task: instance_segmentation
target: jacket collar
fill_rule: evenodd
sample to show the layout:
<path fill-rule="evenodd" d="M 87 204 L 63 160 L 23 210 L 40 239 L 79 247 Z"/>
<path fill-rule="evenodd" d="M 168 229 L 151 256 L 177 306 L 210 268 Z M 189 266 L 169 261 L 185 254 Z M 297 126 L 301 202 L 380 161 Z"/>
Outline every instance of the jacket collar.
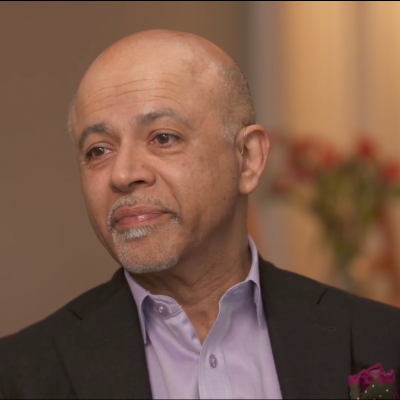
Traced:
<path fill-rule="evenodd" d="M 323 297 L 329 288 L 303 277 L 277 269 L 260 258 L 260 276 L 263 300 L 275 362 L 282 392 L 283 398 L 349 398 L 347 382 L 348 377 L 351 373 L 351 339 L 349 319 L 347 315 L 335 308 L 325 307 Z"/>
<path fill-rule="evenodd" d="M 107 284 L 96 302 L 79 301 L 71 306 L 70 310 L 76 318 L 76 323 L 73 329 L 56 338 L 56 343 L 73 386 L 79 398 L 87 398 L 152 399 L 149 377 L 137 310 L 122 270 L 118 270 L 111 283 Z"/>

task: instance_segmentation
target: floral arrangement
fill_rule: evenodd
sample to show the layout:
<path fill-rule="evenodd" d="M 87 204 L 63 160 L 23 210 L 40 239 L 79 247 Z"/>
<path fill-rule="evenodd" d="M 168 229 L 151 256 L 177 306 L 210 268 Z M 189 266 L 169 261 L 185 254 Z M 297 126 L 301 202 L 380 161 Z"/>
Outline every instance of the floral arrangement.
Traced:
<path fill-rule="evenodd" d="M 309 210 L 315 214 L 321 222 L 327 237 L 332 245 L 337 268 L 345 269 L 360 250 L 369 227 L 378 220 L 387 203 L 391 198 L 400 197 L 400 164 L 392 161 L 387 161 L 381 156 L 378 146 L 372 140 L 365 138 L 360 139 L 350 154 L 341 154 L 332 146 L 317 140 L 309 139 L 290 140 L 284 136 L 275 141 L 275 150 L 279 163 L 270 169 L 272 173 L 268 187 L 269 196 L 275 198 L 283 198 Z"/>

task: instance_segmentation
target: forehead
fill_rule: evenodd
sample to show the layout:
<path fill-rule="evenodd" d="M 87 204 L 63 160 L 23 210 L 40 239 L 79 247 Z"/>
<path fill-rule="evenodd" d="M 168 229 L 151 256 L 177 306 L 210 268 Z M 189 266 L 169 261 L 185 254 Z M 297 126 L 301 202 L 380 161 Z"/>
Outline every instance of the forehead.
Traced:
<path fill-rule="evenodd" d="M 165 108 L 174 109 L 192 119 L 201 118 L 205 113 L 209 113 L 211 101 L 217 84 L 216 76 L 210 68 L 204 67 L 204 63 L 197 64 L 195 60 L 177 59 L 170 55 L 166 58 L 162 52 L 154 56 L 137 60 L 115 59 L 113 63 L 100 61 L 89 70 L 79 89 L 77 100 L 73 112 L 73 119 L 76 124 L 91 122 L 100 116 L 120 114 L 126 112 L 132 116 L 158 108 Z"/>

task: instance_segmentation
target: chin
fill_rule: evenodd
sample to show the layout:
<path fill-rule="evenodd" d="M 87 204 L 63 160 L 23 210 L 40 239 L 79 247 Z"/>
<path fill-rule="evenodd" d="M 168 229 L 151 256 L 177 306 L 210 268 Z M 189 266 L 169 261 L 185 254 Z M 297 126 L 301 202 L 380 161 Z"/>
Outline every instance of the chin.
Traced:
<path fill-rule="evenodd" d="M 117 234 L 113 233 L 113 238 L 115 254 L 121 265 L 129 272 L 133 274 L 152 273 L 164 271 L 173 267 L 177 264 L 179 259 L 176 242 L 170 232 L 161 232 L 150 227 L 126 231 Z"/>
<path fill-rule="evenodd" d="M 153 263 L 141 264 L 137 262 L 132 262 L 129 260 L 121 261 L 121 264 L 125 270 L 132 274 L 145 274 L 162 272 L 172 268 L 177 264 L 178 260 L 177 258 L 173 259 L 167 260 L 158 263 L 154 262 Z"/>

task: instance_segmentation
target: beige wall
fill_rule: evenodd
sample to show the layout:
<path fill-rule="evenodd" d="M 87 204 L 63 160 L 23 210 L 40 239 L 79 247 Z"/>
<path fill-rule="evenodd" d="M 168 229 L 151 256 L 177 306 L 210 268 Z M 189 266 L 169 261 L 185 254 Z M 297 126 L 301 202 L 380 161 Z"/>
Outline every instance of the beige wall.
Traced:
<path fill-rule="evenodd" d="M 249 5 L 250 35 L 250 56 L 251 62 L 250 79 L 255 82 L 253 93 L 260 121 L 270 128 L 279 128 L 296 136 L 318 136 L 332 143 L 342 150 L 350 150 L 360 132 L 369 133 L 392 158 L 400 160 L 400 80 L 399 76 L 400 60 L 400 3 L 387 1 L 271 1 L 265 2 L 251 1 Z M 321 227 L 313 216 L 292 207 L 267 203 L 264 192 L 260 191 L 258 198 L 258 211 L 261 216 L 262 240 L 259 244 L 262 254 L 280 266 L 322 281 L 331 282 L 332 272 L 329 253 L 321 244 Z M 400 267 L 400 207 L 396 206 L 391 211 L 398 242 L 397 253 Z"/>
<path fill-rule="evenodd" d="M 245 2 L 172 1 L 164 2 L 137 1 L 133 2 L 35 2 L 0 2 L 0 241 L 0 337 L 20 329 L 44 317 L 84 291 L 108 279 L 116 266 L 94 237 L 88 222 L 80 192 L 79 179 L 72 149 L 65 127 L 67 108 L 82 75 L 92 60 L 106 47 L 119 38 L 137 31 L 153 28 L 168 28 L 197 33 L 221 45 L 245 68 Z"/>

